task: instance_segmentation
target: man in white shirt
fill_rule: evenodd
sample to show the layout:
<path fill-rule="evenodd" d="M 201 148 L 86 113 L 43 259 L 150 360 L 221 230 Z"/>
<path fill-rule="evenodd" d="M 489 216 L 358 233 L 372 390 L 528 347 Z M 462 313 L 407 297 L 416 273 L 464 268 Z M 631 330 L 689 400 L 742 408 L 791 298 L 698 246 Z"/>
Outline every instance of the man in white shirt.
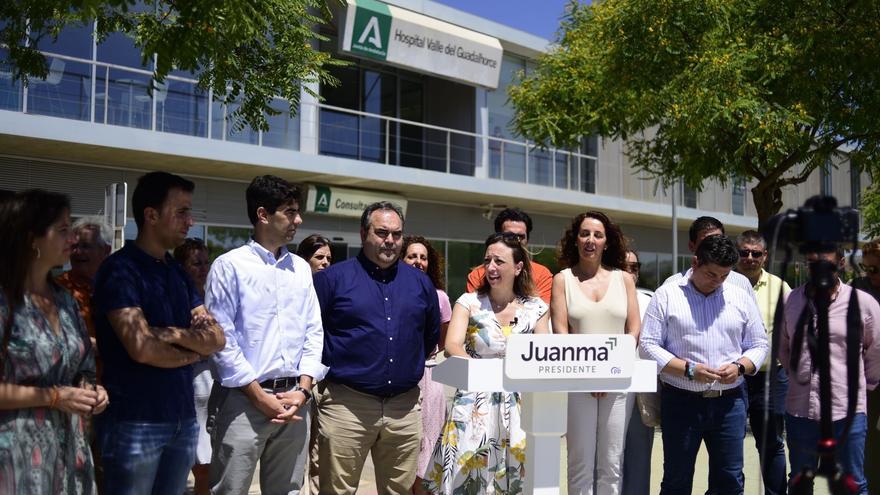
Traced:
<path fill-rule="evenodd" d="M 646 312 L 640 336 L 641 351 L 657 362 L 663 384 L 661 395 L 661 426 L 665 458 L 661 495 L 692 493 L 694 466 L 701 442 L 705 441 L 709 457 L 709 476 L 716 493 L 742 493 L 744 484 L 743 468 L 743 445 L 746 417 L 746 400 L 743 388 L 743 375 L 753 375 L 764 360 L 768 350 L 768 342 L 762 319 L 753 295 L 738 287 L 724 283 L 739 258 L 735 244 L 725 236 L 708 236 L 697 247 L 689 276 L 674 283 L 665 284 L 657 290 Z"/>
<path fill-rule="evenodd" d="M 327 370 L 321 363 L 323 332 L 320 310 L 308 262 L 286 250 L 302 221 L 299 208 L 301 197 L 298 189 L 283 179 L 273 176 L 259 176 L 252 181 L 246 192 L 248 216 L 254 227 L 254 237 L 246 244 L 219 257 L 212 265 L 206 285 L 206 304 L 226 333 L 226 347 L 213 356 L 220 382 L 215 384 L 209 404 L 209 416 L 213 413 L 212 446 L 214 454 L 209 474 L 212 494 L 240 494 L 248 492 L 256 466 L 260 461 L 260 486 L 263 493 L 298 493 L 303 482 L 305 460 L 304 445 L 308 438 L 308 406 L 313 382 L 322 379 Z"/>
<path fill-rule="evenodd" d="M 707 216 L 701 216 L 692 223 L 689 229 L 689 237 L 688 248 L 691 253 L 695 253 L 696 249 L 705 238 L 718 235 L 725 235 L 725 230 L 723 225 L 720 221 L 713 217 Z M 725 284 L 731 284 L 742 288 L 753 294 L 752 285 L 746 277 L 736 272 L 731 272 L 725 281 Z M 678 282 L 682 279 L 690 276 L 692 268 L 689 268 L 674 274 L 667 278 L 663 283 L 663 285 L 674 282 Z"/>

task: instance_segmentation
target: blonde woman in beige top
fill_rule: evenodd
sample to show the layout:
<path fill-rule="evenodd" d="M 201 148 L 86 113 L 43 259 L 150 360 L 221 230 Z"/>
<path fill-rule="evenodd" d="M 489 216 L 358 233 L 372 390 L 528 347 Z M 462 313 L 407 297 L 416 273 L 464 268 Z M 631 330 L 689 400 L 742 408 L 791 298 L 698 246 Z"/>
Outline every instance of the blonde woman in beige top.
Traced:
<path fill-rule="evenodd" d="M 619 227 L 601 212 L 591 211 L 576 216 L 560 242 L 559 264 L 568 267 L 554 276 L 551 301 L 551 320 L 554 333 L 627 333 L 638 339 L 640 318 L 635 285 L 632 278 L 624 273 L 627 245 Z M 584 494 L 615 495 L 620 493 L 623 455 L 627 427 L 632 406 L 632 396 L 622 393 L 570 393 L 568 401 L 568 422 L 567 437 L 568 459 L 568 489 L 570 494 Z"/>

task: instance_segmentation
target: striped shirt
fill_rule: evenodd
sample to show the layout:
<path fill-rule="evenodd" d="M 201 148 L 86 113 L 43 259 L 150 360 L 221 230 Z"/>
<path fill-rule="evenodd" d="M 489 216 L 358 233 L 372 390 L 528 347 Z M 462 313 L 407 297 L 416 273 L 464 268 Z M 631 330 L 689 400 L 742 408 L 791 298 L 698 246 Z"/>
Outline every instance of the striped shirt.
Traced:
<path fill-rule="evenodd" d="M 688 276 L 673 283 L 664 284 L 656 292 L 649 305 L 644 318 L 640 336 L 641 349 L 646 358 L 656 360 L 660 372 L 672 359 L 677 357 L 696 364 L 704 364 L 715 369 L 746 356 L 759 368 L 768 351 L 768 341 L 762 318 L 752 293 L 730 284 L 724 284 L 706 297 L 695 289 Z M 735 383 L 726 385 L 701 383 L 679 376 L 662 373 L 660 377 L 662 381 L 678 388 L 694 391 L 735 388 L 744 380 L 740 376 Z"/>
<path fill-rule="evenodd" d="M 741 288 L 751 294 L 755 297 L 754 291 L 751 283 L 747 277 L 735 271 L 731 271 L 725 280 L 723 285 L 726 287 L 733 286 Z M 662 285 L 673 283 L 677 284 L 689 279 L 692 273 L 693 268 L 688 268 L 687 270 L 676 272 L 665 280 Z"/>

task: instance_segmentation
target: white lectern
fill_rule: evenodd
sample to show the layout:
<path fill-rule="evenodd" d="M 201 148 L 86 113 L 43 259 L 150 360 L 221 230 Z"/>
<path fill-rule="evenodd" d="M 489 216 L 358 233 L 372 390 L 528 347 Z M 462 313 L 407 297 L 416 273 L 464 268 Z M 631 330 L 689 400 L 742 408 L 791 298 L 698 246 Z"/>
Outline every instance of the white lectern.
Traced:
<path fill-rule="evenodd" d="M 636 359 L 635 341 L 631 336 L 618 334 L 591 334 L 587 335 L 511 335 L 507 344 L 506 357 L 502 359 L 467 359 L 459 357 L 450 357 L 433 369 L 432 377 L 434 381 L 463 390 L 478 392 L 522 392 L 521 426 L 526 433 L 526 465 L 525 494 L 559 494 L 561 436 L 566 433 L 567 417 L 567 392 L 656 392 L 657 364 L 653 361 Z"/>

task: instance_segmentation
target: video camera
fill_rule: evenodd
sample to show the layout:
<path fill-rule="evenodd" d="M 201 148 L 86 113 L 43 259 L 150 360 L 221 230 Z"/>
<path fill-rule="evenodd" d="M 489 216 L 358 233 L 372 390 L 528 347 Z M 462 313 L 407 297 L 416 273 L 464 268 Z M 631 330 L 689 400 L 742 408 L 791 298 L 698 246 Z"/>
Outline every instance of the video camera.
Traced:
<path fill-rule="evenodd" d="M 846 318 L 847 424 L 839 441 L 834 437 L 831 406 L 832 401 L 829 314 L 829 308 L 834 297 L 833 292 L 840 282 L 837 273 L 838 265 L 820 257 L 809 262 L 809 279 L 807 294 L 812 304 L 806 304 L 791 338 L 792 345 L 790 367 L 794 372 L 791 379 L 798 379 L 796 375 L 804 341 L 812 363 L 812 372 L 819 375 L 820 421 L 820 439 L 816 447 L 819 460 L 818 469 L 804 466 L 792 466 L 793 470 L 802 469 L 791 481 L 789 493 L 796 495 L 813 493 L 813 480 L 817 475 L 827 478 L 830 490 L 834 495 L 856 493 L 859 489 L 851 474 L 843 472 L 835 459 L 839 444 L 847 441 L 850 423 L 856 411 L 860 381 L 862 322 L 855 292 L 849 299 Z M 814 196 L 807 200 L 803 207 L 780 214 L 770 219 L 762 230 L 772 252 L 778 244 L 784 246 L 786 255 L 783 265 L 783 278 L 791 256 L 792 245 L 797 245 L 801 254 L 840 252 L 842 243 L 852 243 L 853 254 L 858 246 L 859 218 L 857 209 L 838 207 L 836 198 L 828 196 Z M 777 359 L 780 342 L 780 331 L 773 331 L 770 360 Z M 781 302 L 776 309 L 774 329 L 782 325 L 784 309 Z M 770 380 L 775 380 L 775 370 L 771 369 Z M 833 366 L 840 366 L 844 363 L 834 362 Z"/>

